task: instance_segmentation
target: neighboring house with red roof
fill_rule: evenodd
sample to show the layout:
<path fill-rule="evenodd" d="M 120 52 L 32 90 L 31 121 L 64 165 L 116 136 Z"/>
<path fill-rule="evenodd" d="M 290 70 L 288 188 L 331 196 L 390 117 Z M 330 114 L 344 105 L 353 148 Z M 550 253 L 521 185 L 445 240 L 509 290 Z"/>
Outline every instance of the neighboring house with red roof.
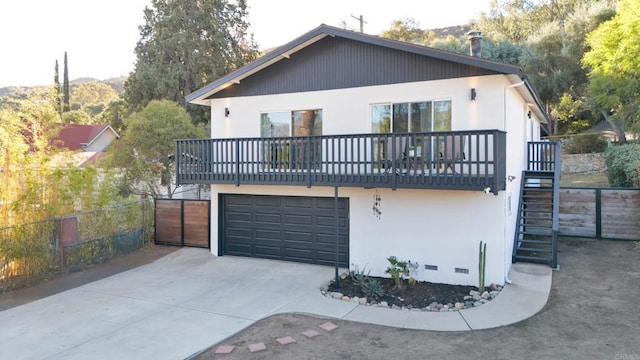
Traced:
<path fill-rule="evenodd" d="M 57 135 L 52 138 L 52 142 L 53 146 L 61 149 L 67 149 L 75 153 L 73 156 L 75 166 L 82 167 L 89 165 L 96 165 L 97 161 L 105 156 L 107 147 L 115 140 L 121 137 L 110 125 L 102 124 L 98 125 L 66 124 L 61 126 L 60 130 Z"/>
<path fill-rule="evenodd" d="M 73 151 L 78 150 L 82 150 L 86 152 L 103 152 L 112 142 L 120 137 L 118 133 L 109 125 L 91 125 L 69 124 L 63 126 L 57 136 L 53 138 L 53 143 L 59 147 L 68 149 Z"/>

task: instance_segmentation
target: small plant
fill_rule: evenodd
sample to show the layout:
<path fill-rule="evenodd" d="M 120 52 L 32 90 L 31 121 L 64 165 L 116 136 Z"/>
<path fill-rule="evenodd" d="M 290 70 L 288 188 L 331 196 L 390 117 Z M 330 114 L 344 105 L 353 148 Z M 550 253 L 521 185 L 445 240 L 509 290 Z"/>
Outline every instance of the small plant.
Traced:
<path fill-rule="evenodd" d="M 485 242 L 483 247 L 483 241 L 480 241 L 479 250 L 479 292 L 482 293 L 485 291 L 485 279 L 486 259 L 486 244 Z"/>
<path fill-rule="evenodd" d="M 366 266 L 361 270 L 359 270 L 356 266 L 356 268 L 350 275 L 353 284 L 357 285 L 361 287 L 365 284 L 370 280 L 370 270 L 366 272 Z"/>
<path fill-rule="evenodd" d="M 384 272 L 387 273 L 392 277 L 395 283 L 394 289 L 400 290 L 404 290 L 404 279 L 410 275 L 409 266 L 407 261 L 400 261 L 394 256 L 390 256 L 387 260 L 390 264 Z M 415 283 L 415 280 L 410 280 L 411 284 Z"/>
<path fill-rule="evenodd" d="M 380 281 L 376 279 L 369 279 L 361 285 L 361 289 L 364 295 L 369 298 L 377 299 L 385 295 L 385 290 Z"/>

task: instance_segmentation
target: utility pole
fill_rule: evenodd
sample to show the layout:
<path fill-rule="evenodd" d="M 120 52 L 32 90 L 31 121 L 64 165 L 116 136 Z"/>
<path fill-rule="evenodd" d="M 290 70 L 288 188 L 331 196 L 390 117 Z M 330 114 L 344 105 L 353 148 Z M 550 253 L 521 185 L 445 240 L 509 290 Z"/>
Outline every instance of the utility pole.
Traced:
<path fill-rule="evenodd" d="M 352 14 L 351 13 L 351 17 L 359 21 L 360 25 L 360 32 L 363 33 L 363 25 L 367 23 L 364 20 L 363 15 L 361 15 L 358 17 L 357 17 Z"/>

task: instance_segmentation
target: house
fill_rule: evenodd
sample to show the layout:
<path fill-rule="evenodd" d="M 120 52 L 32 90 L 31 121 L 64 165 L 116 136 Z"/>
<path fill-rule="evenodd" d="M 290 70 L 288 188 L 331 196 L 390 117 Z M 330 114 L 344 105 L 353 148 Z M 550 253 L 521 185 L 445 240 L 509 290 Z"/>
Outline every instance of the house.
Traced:
<path fill-rule="evenodd" d="M 83 167 L 87 165 L 96 165 L 97 161 L 105 156 L 107 147 L 115 140 L 121 137 L 110 125 L 104 125 L 65 124 L 60 126 L 58 131 L 51 141 L 52 145 L 60 149 L 68 150 L 75 153 L 72 156 L 74 164 L 79 167 Z"/>
<path fill-rule="evenodd" d="M 555 264 L 555 250 L 536 248 L 553 230 L 548 222 L 556 205 L 548 201 L 547 191 L 554 188 L 555 144 L 539 142 L 541 126 L 548 118 L 528 78 L 519 67 L 322 25 L 185 97 L 189 103 L 211 107 L 211 139 L 177 141 L 176 154 L 189 153 L 190 157 L 177 157 L 177 184 L 211 184 L 211 252 L 215 255 L 236 255 L 305 262 L 371 270 L 371 275 L 383 277 L 389 255 L 418 264 L 415 274 L 420 281 L 455 284 L 478 285 L 478 242 L 487 243 L 486 283 L 505 284 L 512 261 L 528 260 Z M 542 216 L 536 218 L 530 200 L 521 202 L 530 213 L 520 211 L 518 198 L 543 193 Z M 537 258 L 542 252 L 554 255 Z"/>

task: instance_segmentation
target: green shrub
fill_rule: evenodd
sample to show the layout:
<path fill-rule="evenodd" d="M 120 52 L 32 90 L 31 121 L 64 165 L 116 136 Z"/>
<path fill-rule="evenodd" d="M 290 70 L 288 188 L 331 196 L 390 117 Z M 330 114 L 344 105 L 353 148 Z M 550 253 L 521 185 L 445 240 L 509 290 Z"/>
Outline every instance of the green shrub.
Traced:
<path fill-rule="evenodd" d="M 375 279 L 370 279 L 361 285 L 361 289 L 364 295 L 369 298 L 377 299 L 382 297 L 386 293 L 384 288 L 382 284 L 379 280 Z"/>
<path fill-rule="evenodd" d="M 586 134 L 584 135 L 577 135 L 572 138 L 566 142 L 563 146 L 563 150 L 568 154 L 598 153 L 604 152 L 607 148 L 607 141 L 603 138 L 597 134 Z"/>
<path fill-rule="evenodd" d="M 605 154 L 605 160 L 607 167 L 607 173 L 610 186 L 615 187 L 640 187 L 640 146 L 636 144 L 625 144 L 627 145 L 615 146 L 608 149 Z"/>
<path fill-rule="evenodd" d="M 366 266 L 361 270 L 360 270 L 356 268 L 350 275 L 352 282 L 356 285 L 361 287 L 365 284 L 370 280 L 370 270 L 366 272 Z"/>
<path fill-rule="evenodd" d="M 404 282 L 405 277 L 409 277 L 410 274 L 408 262 L 399 260 L 395 256 L 391 256 L 386 259 L 390 264 L 384 272 L 387 273 L 392 277 L 395 283 L 394 289 L 403 290 L 404 288 Z M 415 279 L 411 278 L 410 281 L 411 284 L 415 283 Z"/>

